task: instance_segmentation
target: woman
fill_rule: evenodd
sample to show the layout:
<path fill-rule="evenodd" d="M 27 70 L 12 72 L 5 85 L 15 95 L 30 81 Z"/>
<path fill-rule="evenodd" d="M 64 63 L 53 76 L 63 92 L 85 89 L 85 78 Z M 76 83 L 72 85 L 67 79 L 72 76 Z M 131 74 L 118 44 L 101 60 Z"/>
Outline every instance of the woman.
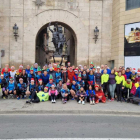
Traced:
<path fill-rule="evenodd" d="M 66 84 L 68 89 L 70 90 L 71 88 L 71 83 L 69 79 L 68 78 Z"/>
<path fill-rule="evenodd" d="M 97 83 L 100 87 L 101 85 L 101 77 L 102 75 L 100 71 L 100 67 L 98 65 L 97 68 L 97 72 L 95 74 L 95 79 L 96 85 Z"/>
<path fill-rule="evenodd" d="M 86 97 L 87 96 L 85 91 L 83 87 L 81 87 L 79 91 L 77 93 L 77 100 L 80 105 L 82 102 L 82 105 L 85 105 L 85 101 Z"/>
<path fill-rule="evenodd" d="M 90 86 L 91 84 L 94 89 L 95 81 L 93 71 L 91 70 L 89 75 L 88 76 L 88 83 Z"/>
<path fill-rule="evenodd" d="M 84 69 L 82 76 L 82 80 L 84 81 L 85 85 L 84 90 L 85 88 L 85 92 L 87 89 L 88 81 L 88 77 L 85 70 Z"/>
<path fill-rule="evenodd" d="M 95 91 L 93 90 L 91 85 L 90 85 L 88 90 L 86 91 L 87 97 L 87 102 L 89 100 L 90 101 L 90 105 L 94 105 L 95 103 Z"/>
<path fill-rule="evenodd" d="M 27 86 L 28 82 L 28 76 L 25 69 L 23 69 L 21 76 L 23 80 L 24 84 L 25 82 Z"/>
<path fill-rule="evenodd" d="M 127 77 L 125 73 L 125 70 L 122 70 L 122 76 L 124 76 L 126 82 L 127 78 Z"/>
<path fill-rule="evenodd" d="M 70 90 L 68 89 L 66 84 L 63 84 L 63 86 L 61 90 L 61 92 L 62 100 L 63 104 L 67 103 L 68 99 L 69 101 Z"/>
<path fill-rule="evenodd" d="M 109 92 L 108 86 L 109 74 L 107 74 L 107 70 L 105 68 L 104 73 L 101 77 L 101 82 L 103 89 L 103 93 L 104 91 L 105 96 L 108 96 L 108 90 Z"/>
<path fill-rule="evenodd" d="M 100 100 L 103 104 L 104 103 L 106 102 L 106 98 L 103 92 L 104 91 L 102 91 L 100 86 L 96 84 L 95 87 L 95 94 L 96 92 L 95 97 L 95 102 L 96 104 L 100 102 Z"/>
<path fill-rule="evenodd" d="M 115 71 L 113 68 L 110 75 L 109 73 L 109 87 L 111 99 L 111 101 L 115 101 L 114 100 L 115 93 L 114 95 L 115 92 L 116 84 L 115 76 L 116 78 Z"/>
<path fill-rule="evenodd" d="M 36 89 L 36 92 L 43 91 L 44 91 L 44 85 L 42 79 L 39 79 L 38 81 L 38 85 Z"/>
<path fill-rule="evenodd" d="M 118 102 L 123 100 L 121 100 L 122 96 L 122 90 L 124 89 L 125 83 L 125 79 L 123 75 L 122 77 L 122 72 L 118 72 L 118 76 L 115 77 L 116 82 L 117 96 L 117 100 Z"/>

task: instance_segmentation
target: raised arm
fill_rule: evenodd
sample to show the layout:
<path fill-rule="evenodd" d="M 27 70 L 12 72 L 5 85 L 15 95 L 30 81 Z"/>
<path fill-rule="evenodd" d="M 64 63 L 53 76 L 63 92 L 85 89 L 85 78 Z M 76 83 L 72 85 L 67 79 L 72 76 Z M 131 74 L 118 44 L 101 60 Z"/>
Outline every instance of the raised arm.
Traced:
<path fill-rule="evenodd" d="M 49 30 L 53 33 L 53 31 L 50 27 L 51 25 L 51 21 L 49 24 Z"/>

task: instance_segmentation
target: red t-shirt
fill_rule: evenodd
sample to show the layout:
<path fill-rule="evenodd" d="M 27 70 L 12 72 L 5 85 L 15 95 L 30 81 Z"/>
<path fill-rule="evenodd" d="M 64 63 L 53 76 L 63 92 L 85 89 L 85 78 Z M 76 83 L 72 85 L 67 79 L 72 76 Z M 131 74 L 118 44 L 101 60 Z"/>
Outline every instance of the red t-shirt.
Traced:
<path fill-rule="evenodd" d="M 1 73 L 3 74 L 5 72 L 5 68 L 3 68 Z M 10 70 L 12 69 L 8 68 L 8 72 L 12 71 Z"/>

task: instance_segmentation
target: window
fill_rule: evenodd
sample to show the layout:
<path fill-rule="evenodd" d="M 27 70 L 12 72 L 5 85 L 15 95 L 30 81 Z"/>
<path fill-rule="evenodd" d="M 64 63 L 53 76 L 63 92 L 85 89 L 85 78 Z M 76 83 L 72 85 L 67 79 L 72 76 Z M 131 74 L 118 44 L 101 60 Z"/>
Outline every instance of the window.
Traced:
<path fill-rule="evenodd" d="M 140 0 L 126 0 L 126 10 L 131 10 L 132 9 L 139 8 L 140 6 Z"/>

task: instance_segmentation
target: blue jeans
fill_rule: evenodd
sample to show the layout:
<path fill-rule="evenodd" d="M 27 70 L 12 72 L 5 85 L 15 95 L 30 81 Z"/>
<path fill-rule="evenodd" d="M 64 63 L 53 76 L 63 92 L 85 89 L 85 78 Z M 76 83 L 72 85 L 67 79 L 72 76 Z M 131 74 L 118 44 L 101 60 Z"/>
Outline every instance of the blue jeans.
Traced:
<path fill-rule="evenodd" d="M 109 84 L 110 95 L 112 99 L 113 98 L 114 98 L 115 93 L 113 92 L 115 92 L 116 84 Z"/>

